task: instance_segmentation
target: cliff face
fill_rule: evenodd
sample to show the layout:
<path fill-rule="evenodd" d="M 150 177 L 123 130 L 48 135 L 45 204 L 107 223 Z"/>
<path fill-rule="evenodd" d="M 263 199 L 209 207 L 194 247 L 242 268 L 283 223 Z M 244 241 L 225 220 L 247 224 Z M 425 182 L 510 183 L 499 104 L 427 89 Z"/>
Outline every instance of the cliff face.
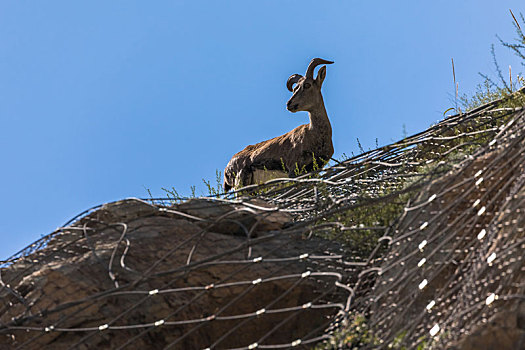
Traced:
<path fill-rule="evenodd" d="M 383 264 L 383 273 L 379 276 L 373 294 L 377 296 L 373 308 L 372 322 L 381 336 L 386 338 L 395 335 L 402 338 L 408 324 L 413 327 L 411 338 L 414 345 L 434 327 L 437 335 L 433 345 L 438 348 L 473 350 L 520 349 L 525 348 L 525 268 L 524 259 L 525 237 L 525 180 L 523 142 L 517 142 L 476 157 L 464 167 L 451 172 L 428 185 L 408 207 L 396 228 L 398 233 Z"/>
<path fill-rule="evenodd" d="M 496 350 L 525 348 L 525 215 L 525 113 L 522 108 L 502 108 L 500 100 L 466 114 L 453 116 L 414 136 L 341 162 L 322 171 L 249 189 L 250 196 L 215 199 L 193 199 L 183 203 L 132 199 L 102 205 L 84 214 L 0 265 L 0 349 L 147 349 L 275 349 L 320 344 L 329 348 L 431 348 Z"/>

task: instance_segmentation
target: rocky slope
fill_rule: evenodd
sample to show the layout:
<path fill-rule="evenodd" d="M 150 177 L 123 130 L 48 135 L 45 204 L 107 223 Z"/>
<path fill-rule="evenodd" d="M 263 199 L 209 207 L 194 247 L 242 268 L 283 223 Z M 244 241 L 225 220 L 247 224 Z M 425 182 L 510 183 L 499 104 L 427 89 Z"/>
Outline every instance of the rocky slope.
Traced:
<path fill-rule="evenodd" d="M 296 347 L 361 348 L 495 350 L 525 349 L 525 215 L 525 113 L 522 108 L 506 108 L 497 100 L 466 114 L 453 116 L 409 138 L 340 162 L 321 172 L 258 187 L 259 196 L 198 199 L 174 203 L 130 199 L 104 205 L 87 212 L 0 265 L 0 349 L 276 349 Z"/>

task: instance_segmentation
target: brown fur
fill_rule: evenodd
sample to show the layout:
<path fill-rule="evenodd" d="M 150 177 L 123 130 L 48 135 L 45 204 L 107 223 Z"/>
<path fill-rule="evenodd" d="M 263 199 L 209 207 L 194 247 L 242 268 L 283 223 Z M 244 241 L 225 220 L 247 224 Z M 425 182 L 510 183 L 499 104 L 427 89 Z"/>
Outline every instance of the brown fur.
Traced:
<path fill-rule="evenodd" d="M 317 64 L 330 62 L 318 59 L 314 59 L 310 65 L 305 77 L 300 76 L 293 90 L 294 94 L 287 103 L 287 108 L 292 112 L 309 111 L 310 123 L 298 127 L 283 135 L 247 147 L 233 156 L 226 167 L 224 173 L 224 191 L 253 184 L 254 178 L 253 173 L 258 170 L 281 170 L 290 177 L 295 176 L 295 169 L 313 171 L 314 159 L 321 168 L 330 159 L 334 152 L 332 141 L 332 129 L 324 105 L 321 93 L 321 88 L 326 72 L 326 65 L 320 68 L 317 79 L 313 79 L 313 69 Z"/>

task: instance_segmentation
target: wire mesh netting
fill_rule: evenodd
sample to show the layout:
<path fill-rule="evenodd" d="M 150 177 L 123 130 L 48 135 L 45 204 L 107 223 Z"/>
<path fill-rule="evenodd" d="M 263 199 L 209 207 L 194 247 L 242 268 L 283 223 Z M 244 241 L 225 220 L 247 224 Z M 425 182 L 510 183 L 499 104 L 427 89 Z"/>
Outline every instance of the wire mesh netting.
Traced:
<path fill-rule="evenodd" d="M 524 305 L 525 274 L 522 253 L 524 246 L 525 174 L 524 111 L 519 107 L 502 107 L 504 101 L 494 101 L 466 114 L 451 116 L 424 131 L 399 142 L 370 151 L 318 171 L 289 179 L 278 179 L 213 198 L 181 200 L 171 198 L 129 199 L 92 208 L 0 264 L 0 348 L 16 349 L 169 348 L 194 349 L 273 349 L 294 347 L 345 348 L 410 348 L 423 347 L 442 348 L 453 344 L 466 349 L 483 340 L 483 325 L 494 325 L 494 318 L 503 313 L 508 320 Z M 522 346 L 523 334 L 517 331 L 498 341 L 500 346 Z"/>

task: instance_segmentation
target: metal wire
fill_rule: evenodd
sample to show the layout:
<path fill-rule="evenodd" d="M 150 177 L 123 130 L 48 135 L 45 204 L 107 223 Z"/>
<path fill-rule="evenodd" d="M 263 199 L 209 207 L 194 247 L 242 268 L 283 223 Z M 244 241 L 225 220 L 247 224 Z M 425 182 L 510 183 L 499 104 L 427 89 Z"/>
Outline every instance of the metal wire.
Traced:
<path fill-rule="evenodd" d="M 91 208 L 1 263 L 0 265 L 0 341 L 15 349 L 37 349 L 46 346 L 68 349 L 102 348 L 129 349 L 145 346 L 162 349 L 197 347 L 213 349 L 275 349 L 310 346 L 320 342 L 329 347 L 373 347 L 433 345 L 440 348 L 465 336 L 516 301 L 525 298 L 523 258 L 525 218 L 521 213 L 525 205 L 525 112 L 520 108 L 500 108 L 502 101 L 495 101 L 467 113 L 450 117 L 411 137 L 342 161 L 321 170 L 288 179 L 279 179 L 218 196 L 185 202 L 174 198 L 130 199 Z"/>

